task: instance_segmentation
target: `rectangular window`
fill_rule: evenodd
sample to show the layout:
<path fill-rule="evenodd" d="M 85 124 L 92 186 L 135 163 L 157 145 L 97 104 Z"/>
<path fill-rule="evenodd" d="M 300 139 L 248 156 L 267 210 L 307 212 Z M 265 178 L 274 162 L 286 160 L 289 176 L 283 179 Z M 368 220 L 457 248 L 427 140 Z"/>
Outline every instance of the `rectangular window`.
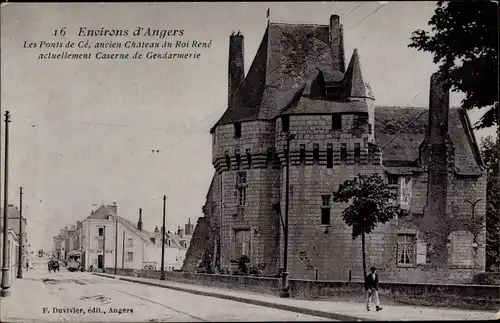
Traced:
<path fill-rule="evenodd" d="M 316 164 L 320 163 L 319 162 L 319 144 L 314 144 L 313 147 L 313 162 Z"/>
<path fill-rule="evenodd" d="M 393 175 L 389 174 L 388 177 L 388 185 L 398 185 L 399 176 L 395 175 Z"/>
<path fill-rule="evenodd" d="M 321 217 L 321 224 L 324 225 L 330 225 L 330 197 L 332 196 L 328 195 L 322 195 Z"/>
<path fill-rule="evenodd" d="M 133 252 L 127 252 L 127 261 L 131 262 L 132 260 L 133 262 Z"/>
<path fill-rule="evenodd" d="M 358 143 L 355 144 L 354 153 L 354 159 L 356 163 L 359 163 L 360 161 L 360 144 Z"/>
<path fill-rule="evenodd" d="M 127 246 L 129 247 L 133 247 L 133 238 L 128 238 L 127 242 Z"/>
<path fill-rule="evenodd" d="M 300 146 L 300 153 L 299 151 L 300 157 L 300 162 L 301 164 L 305 164 L 306 155 L 305 146 L 306 145 L 302 144 Z"/>
<path fill-rule="evenodd" d="M 234 124 L 235 134 L 235 138 L 240 138 L 241 136 L 241 123 L 239 122 L 235 123 Z"/>
<path fill-rule="evenodd" d="M 341 162 L 345 162 L 346 161 L 347 153 L 347 149 L 346 144 L 342 144 L 341 149 Z"/>
<path fill-rule="evenodd" d="M 98 249 L 101 250 L 104 248 L 104 240 L 98 240 Z"/>
<path fill-rule="evenodd" d="M 246 177 L 246 172 L 239 172 L 237 175 L 237 188 L 238 202 L 238 206 L 243 207 L 246 205 L 246 190 L 247 186 Z"/>
<path fill-rule="evenodd" d="M 411 234 L 399 234 L 398 237 L 397 251 L 398 253 L 397 260 L 398 258 L 398 266 L 410 266 L 414 264 L 415 260 L 415 235 Z"/>
<path fill-rule="evenodd" d="M 329 207 L 330 205 L 330 195 L 322 195 L 322 207 Z"/>
<path fill-rule="evenodd" d="M 234 231 L 234 260 L 238 260 L 241 256 L 245 255 L 250 256 L 250 230 L 248 229 L 239 229 Z"/>
<path fill-rule="evenodd" d="M 371 135 L 373 131 L 373 126 L 370 122 L 369 127 L 369 134 Z"/>
<path fill-rule="evenodd" d="M 327 168 L 333 168 L 333 149 L 331 145 L 329 145 L 327 149 Z"/>
<path fill-rule="evenodd" d="M 289 122 L 289 116 L 283 116 L 282 118 L 281 116 L 282 127 L 282 131 L 285 132 L 289 132 L 290 123 Z"/>
<path fill-rule="evenodd" d="M 337 113 L 332 115 L 332 130 L 342 130 L 342 115 Z"/>
<path fill-rule="evenodd" d="M 229 170 L 231 170 L 231 164 L 229 155 L 226 153 L 225 157 L 226 163 L 226 165 Z"/>
<path fill-rule="evenodd" d="M 104 230 L 104 228 L 98 228 L 98 234 L 99 236 L 103 236 Z"/>

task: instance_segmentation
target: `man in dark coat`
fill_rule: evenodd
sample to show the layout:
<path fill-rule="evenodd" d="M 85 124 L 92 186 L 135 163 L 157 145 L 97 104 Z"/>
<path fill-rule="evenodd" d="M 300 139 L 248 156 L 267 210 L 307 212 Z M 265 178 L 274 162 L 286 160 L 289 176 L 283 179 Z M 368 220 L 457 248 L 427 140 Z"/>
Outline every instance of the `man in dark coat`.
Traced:
<path fill-rule="evenodd" d="M 366 289 L 367 293 L 366 300 L 367 311 L 370 311 L 370 302 L 373 295 L 376 305 L 376 311 L 380 311 L 382 308 L 379 306 L 378 283 L 379 282 L 378 275 L 376 272 L 377 268 L 375 267 L 371 267 L 370 269 L 370 273 L 367 275 L 366 280 Z"/>

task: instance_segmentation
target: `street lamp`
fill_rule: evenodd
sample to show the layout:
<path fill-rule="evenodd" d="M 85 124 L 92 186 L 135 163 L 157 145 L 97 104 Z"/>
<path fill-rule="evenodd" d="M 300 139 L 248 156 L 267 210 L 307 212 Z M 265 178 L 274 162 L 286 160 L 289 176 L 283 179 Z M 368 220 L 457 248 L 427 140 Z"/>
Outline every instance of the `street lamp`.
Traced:
<path fill-rule="evenodd" d="M 4 154 L 5 158 L 4 165 L 4 194 L 3 225 L 3 252 L 2 263 L 3 261 L 2 270 L 2 282 L 1 287 L 2 289 L 0 293 L 2 297 L 10 296 L 11 293 L 10 288 L 10 270 L 8 254 L 9 250 L 7 249 L 8 245 L 8 215 L 7 211 L 8 207 L 8 154 L 9 134 L 9 130 L 8 125 L 10 122 L 10 112 L 6 110 L 5 117 L 5 141 Z"/>
<path fill-rule="evenodd" d="M 161 266 L 161 271 L 160 280 L 165 280 L 164 260 L 165 246 L 165 227 L 166 207 L 166 195 L 164 195 L 163 200 L 163 215 L 162 234 L 162 247 Z"/>
<path fill-rule="evenodd" d="M 286 149 L 285 155 L 286 161 L 286 177 L 285 212 L 284 238 L 283 272 L 282 275 L 282 289 L 280 292 L 280 298 L 287 298 L 290 296 L 289 292 L 290 288 L 288 278 L 288 231 L 289 209 L 289 183 L 290 161 L 290 141 L 295 139 L 295 135 L 285 131 Z"/>

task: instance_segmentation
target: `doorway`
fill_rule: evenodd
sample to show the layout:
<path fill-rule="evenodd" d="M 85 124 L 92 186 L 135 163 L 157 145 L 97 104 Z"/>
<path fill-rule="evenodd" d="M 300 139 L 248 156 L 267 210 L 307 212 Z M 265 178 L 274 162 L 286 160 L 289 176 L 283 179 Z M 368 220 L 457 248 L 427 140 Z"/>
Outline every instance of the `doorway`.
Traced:
<path fill-rule="evenodd" d="M 103 269 L 103 255 L 98 255 L 98 267 L 99 269 Z"/>

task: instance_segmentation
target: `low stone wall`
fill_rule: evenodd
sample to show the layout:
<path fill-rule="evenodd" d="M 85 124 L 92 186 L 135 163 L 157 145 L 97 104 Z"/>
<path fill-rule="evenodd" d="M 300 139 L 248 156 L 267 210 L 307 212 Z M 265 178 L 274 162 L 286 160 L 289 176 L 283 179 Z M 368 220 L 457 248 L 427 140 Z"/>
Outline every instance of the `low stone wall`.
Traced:
<path fill-rule="evenodd" d="M 483 309 L 497 311 L 500 301 L 499 286 L 473 285 L 454 285 L 420 284 L 379 283 L 379 293 L 382 298 L 391 299 L 398 302 L 410 305 L 462 308 L 473 309 Z M 235 289 L 262 293 L 267 294 L 278 295 L 281 282 L 279 278 L 256 277 L 248 276 L 202 274 L 185 272 L 165 271 L 165 278 L 172 281 L 231 289 Z M 312 299 L 317 298 L 328 298 L 332 299 L 346 297 L 360 301 L 364 301 L 364 284 L 360 282 L 335 282 L 329 281 L 295 280 L 290 280 L 291 297 Z M 144 270 L 138 271 L 118 269 L 117 274 L 121 275 L 152 278 L 160 279 L 160 271 L 148 271 Z M 108 273 L 114 273 L 113 269 L 107 270 Z"/>

